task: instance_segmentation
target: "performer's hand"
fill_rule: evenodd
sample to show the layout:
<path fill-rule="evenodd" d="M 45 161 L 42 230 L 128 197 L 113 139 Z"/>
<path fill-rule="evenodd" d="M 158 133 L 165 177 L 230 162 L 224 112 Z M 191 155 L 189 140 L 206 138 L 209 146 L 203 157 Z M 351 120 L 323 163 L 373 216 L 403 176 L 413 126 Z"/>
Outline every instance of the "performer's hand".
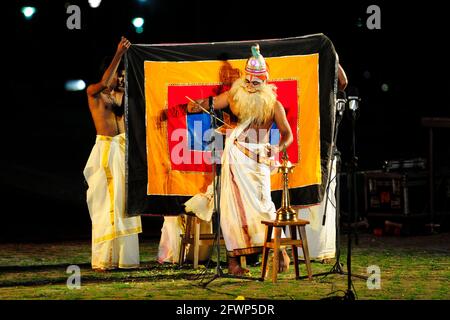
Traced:
<path fill-rule="evenodd" d="M 118 52 L 121 56 L 122 55 L 128 50 L 131 45 L 131 42 L 129 40 L 122 36 L 117 48 L 117 54 Z"/>
<path fill-rule="evenodd" d="M 266 152 L 267 156 L 267 157 L 271 157 L 276 155 L 280 150 L 278 145 L 273 145 L 267 144 L 265 147 Z"/>
<path fill-rule="evenodd" d="M 284 144 L 283 146 L 277 145 L 273 145 L 267 144 L 265 148 L 266 148 L 267 156 L 269 157 L 277 155 L 279 153 L 284 151 Z"/>
<path fill-rule="evenodd" d="M 202 111 L 202 110 L 199 106 L 199 105 L 190 101 L 189 101 L 187 105 L 187 109 L 189 113 L 198 113 Z M 204 102 L 202 100 L 200 101 L 195 101 L 198 103 Z"/>

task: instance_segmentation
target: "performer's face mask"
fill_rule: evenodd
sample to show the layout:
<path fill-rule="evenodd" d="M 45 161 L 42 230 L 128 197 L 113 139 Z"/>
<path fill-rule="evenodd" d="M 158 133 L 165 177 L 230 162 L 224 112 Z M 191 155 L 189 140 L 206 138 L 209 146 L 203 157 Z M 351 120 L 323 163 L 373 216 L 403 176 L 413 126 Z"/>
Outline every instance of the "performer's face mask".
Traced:
<path fill-rule="evenodd" d="M 245 78 L 245 87 L 246 91 L 250 93 L 254 93 L 260 90 L 262 85 L 264 82 L 265 81 L 253 75 L 249 74 L 247 74 Z"/>

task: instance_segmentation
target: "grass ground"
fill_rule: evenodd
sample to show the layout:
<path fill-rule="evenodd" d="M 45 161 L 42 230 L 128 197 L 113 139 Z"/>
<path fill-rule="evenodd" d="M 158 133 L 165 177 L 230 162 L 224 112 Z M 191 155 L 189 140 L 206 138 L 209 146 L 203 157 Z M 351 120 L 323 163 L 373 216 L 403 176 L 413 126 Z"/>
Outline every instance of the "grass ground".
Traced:
<path fill-rule="evenodd" d="M 103 273 L 93 272 L 90 267 L 90 243 L 86 241 L 57 243 L 27 244 L 0 244 L 0 299 L 64 299 L 148 299 L 177 300 L 280 299 L 284 300 L 297 299 L 319 299 L 335 296 L 342 296 L 347 290 L 347 275 L 330 274 L 325 277 L 313 277 L 312 282 L 305 279 L 295 280 L 293 267 L 286 273 L 280 274 L 276 285 L 269 280 L 263 282 L 259 280 L 260 272 L 259 266 L 250 266 L 251 276 L 247 278 L 220 277 L 206 286 L 201 286 L 215 274 L 215 266 L 194 270 L 187 264 L 181 269 L 177 266 L 168 264 L 160 265 L 155 260 L 158 247 L 158 240 L 141 240 L 141 269 L 130 271 L 119 270 Z M 354 277 L 352 282 L 358 299 L 365 300 L 414 300 L 419 299 L 450 300 L 450 233 L 433 235 L 412 237 L 378 237 L 368 234 L 359 235 L 359 244 L 352 247 L 352 272 L 356 275 L 369 276 L 367 268 L 373 264 L 380 268 L 381 289 L 369 289 L 365 279 Z M 81 289 L 69 289 L 66 284 L 70 274 L 66 273 L 68 265 L 79 265 L 81 272 Z M 313 274 L 329 271 L 333 267 L 335 260 L 328 263 L 312 262 Z M 346 272 L 346 241 L 345 236 L 342 240 L 341 262 Z M 306 274 L 304 265 L 300 265 L 301 276 Z"/>

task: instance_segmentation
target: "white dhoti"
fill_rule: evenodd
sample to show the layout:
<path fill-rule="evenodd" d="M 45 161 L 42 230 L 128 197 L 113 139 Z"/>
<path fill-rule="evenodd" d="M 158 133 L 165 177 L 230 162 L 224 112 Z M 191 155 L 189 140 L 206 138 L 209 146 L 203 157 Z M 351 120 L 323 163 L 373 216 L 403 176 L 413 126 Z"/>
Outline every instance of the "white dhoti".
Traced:
<path fill-rule="evenodd" d="M 87 196 L 87 202 L 92 223 L 92 269 L 130 268 L 138 267 L 140 262 L 138 233 L 142 232 L 141 217 L 125 217 L 125 135 L 121 134 L 114 137 L 97 135 L 96 141 L 83 172 L 88 185 Z"/>
<path fill-rule="evenodd" d="M 158 249 L 157 260 L 161 264 L 165 262 L 170 263 L 178 263 L 181 240 L 181 236 L 184 232 L 184 227 L 181 216 L 168 216 L 164 218 L 163 227 L 162 225 L 161 234 L 160 241 Z"/>
<path fill-rule="evenodd" d="M 276 210 L 271 198 L 271 183 L 270 179 L 271 169 L 269 165 L 259 162 L 245 154 L 242 150 L 247 150 L 253 155 L 257 154 L 266 155 L 265 144 L 246 143 L 236 140 L 249 123 L 243 123 L 238 126 L 227 139 L 222 157 L 220 208 L 221 216 L 221 227 L 227 250 L 230 256 L 245 255 L 260 252 L 264 243 L 265 227 L 260 221 L 265 220 L 273 220 L 276 216 Z"/>
<path fill-rule="evenodd" d="M 306 231 L 308 242 L 309 255 L 311 260 L 321 260 L 334 258 L 336 255 L 336 199 L 335 191 L 336 187 L 336 162 L 333 160 L 330 174 L 332 179 L 329 186 L 328 199 L 326 199 L 327 193 L 324 194 L 324 198 L 320 204 L 298 210 L 298 217 L 302 219 L 308 220 L 311 222 L 306 227 Z M 301 247 L 298 250 L 300 256 L 303 257 L 303 253 Z M 324 214 L 326 215 L 325 221 L 325 225 L 322 226 Z M 325 211 L 325 205 L 326 207 L 326 214 Z"/>

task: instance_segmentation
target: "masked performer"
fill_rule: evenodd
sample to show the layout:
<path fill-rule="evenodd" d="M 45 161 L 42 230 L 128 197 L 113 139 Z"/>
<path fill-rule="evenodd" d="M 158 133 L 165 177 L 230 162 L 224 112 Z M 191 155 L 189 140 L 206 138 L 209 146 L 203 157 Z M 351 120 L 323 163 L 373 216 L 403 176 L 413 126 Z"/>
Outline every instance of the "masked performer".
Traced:
<path fill-rule="evenodd" d="M 252 56 L 247 60 L 245 68 L 245 77 L 235 81 L 230 90 L 213 98 L 214 109 L 222 109 L 229 106 L 231 111 L 238 119 L 237 126 L 228 132 L 221 161 L 222 167 L 220 184 L 221 188 L 220 203 L 220 216 L 221 228 L 227 249 L 229 274 L 242 275 L 248 271 L 240 266 L 238 256 L 261 253 L 264 241 L 265 227 L 260 221 L 265 220 L 274 220 L 276 216 L 276 209 L 271 198 L 270 175 L 274 157 L 281 150 L 288 147 L 293 141 L 293 135 L 287 120 L 284 108 L 277 99 L 276 88 L 273 84 L 268 84 L 269 74 L 265 60 L 259 51 L 259 45 L 252 46 Z M 207 193 L 193 196 L 186 204 L 186 211 L 190 211 L 208 221 L 213 206 L 211 194 Z M 200 112 L 204 109 L 209 110 L 208 99 L 188 103 L 188 112 Z M 269 142 L 270 129 L 275 121 L 281 136 L 278 146 L 271 146 Z M 280 258 L 280 271 L 288 270 L 289 258 L 283 248 Z"/>

